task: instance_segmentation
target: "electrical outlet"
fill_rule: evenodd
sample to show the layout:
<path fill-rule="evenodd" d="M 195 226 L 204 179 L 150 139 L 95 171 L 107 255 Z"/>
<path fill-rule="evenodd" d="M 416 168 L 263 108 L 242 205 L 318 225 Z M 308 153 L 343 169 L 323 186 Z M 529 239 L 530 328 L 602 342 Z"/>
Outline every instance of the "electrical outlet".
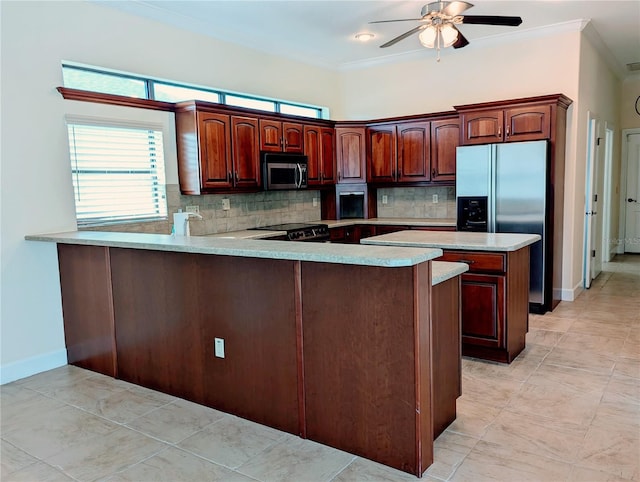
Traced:
<path fill-rule="evenodd" d="M 224 339 L 219 338 L 215 338 L 214 341 L 214 348 L 215 356 L 219 358 L 225 358 L 225 356 Z"/>
<path fill-rule="evenodd" d="M 382 195 L 382 204 L 384 205 L 388 204 L 388 196 L 386 195 Z"/>
<path fill-rule="evenodd" d="M 230 210 L 230 200 L 231 199 L 225 198 L 223 199 L 222 200 L 222 209 L 225 210 Z"/>
<path fill-rule="evenodd" d="M 190 205 L 185 207 L 187 213 L 188 212 L 199 214 L 199 206 L 197 205 Z"/>
<path fill-rule="evenodd" d="M 318 203 L 318 199 L 315 197 L 314 196 L 312 203 L 313 203 L 313 207 L 317 207 Z"/>
<path fill-rule="evenodd" d="M 432 202 L 433 204 L 437 204 L 438 202 L 438 196 L 437 194 L 433 194 L 432 197 Z"/>

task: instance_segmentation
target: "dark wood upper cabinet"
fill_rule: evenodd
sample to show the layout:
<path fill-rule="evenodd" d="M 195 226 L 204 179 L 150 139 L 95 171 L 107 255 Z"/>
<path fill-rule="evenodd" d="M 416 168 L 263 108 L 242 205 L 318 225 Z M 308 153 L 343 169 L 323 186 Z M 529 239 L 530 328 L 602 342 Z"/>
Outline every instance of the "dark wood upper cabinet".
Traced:
<path fill-rule="evenodd" d="M 325 127 L 310 125 L 304 125 L 304 153 L 308 158 L 308 184 L 312 185 L 335 184 L 335 136 L 334 129 Z"/>
<path fill-rule="evenodd" d="M 234 169 L 232 173 L 234 187 L 253 187 L 258 188 L 260 184 L 260 168 L 258 124 L 257 119 L 247 117 L 231 116 L 232 126 L 233 162 Z"/>
<path fill-rule="evenodd" d="M 431 179 L 430 172 L 430 122 L 412 122 L 410 123 L 402 123 L 397 125 L 397 167 L 396 178 L 398 182 L 411 182 L 428 181 Z"/>
<path fill-rule="evenodd" d="M 199 139 L 199 146 L 201 165 L 201 184 L 203 188 L 232 187 L 232 167 L 230 152 L 230 116 L 218 114 L 199 112 L 197 116 Z"/>
<path fill-rule="evenodd" d="M 457 117 L 452 119 L 435 120 L 431 122 L 431 179 L 434 182 L 447 181 L 455 181 L 456 171 L 456 149 L 460 143 L 460 125 Z"/>
<path fill-rule="evenodd" d="M 395 125 L 378 126 L 368 127 L 366 131 L 367 137 L 367 182 L 394 182 L 397 178 L 396 132 Z"/>
<path fill-rule="evenodd" d="M 542 105 L 505 109 L 505 140 L 509 142 L 545 139 L 549 138 L 551 125 L 551 107 L 548 103 L 547 105 Z"/>
<path fill-rule="evenodd" d="M 338 183 L 361 183 L 366 182 L 366 175 L 365 162 L 366 158 L 365 143 L 365 126 L 351 126 L 349 127 L 336 127 L 336 152 Z"/>
<path fill-rule="evenodd" d="M 421 182 L 430 180 L 430 122 L 407 122 L 403 123 L 369 126 L 367 130 L 367 181 L 372 183 L 409 182 Z"/>
<path fill-rule="evenodd" d="M 486 105 L 456 107 L 461 113 L 462 137 L 461 141 L 463 145 L 524 141 L 548 139 L 551 133 L 552 113 L 552 106 L 548 103 L 527 103 L 505 105 L 501 108 L 491 107 L 487 108 Z"/>
<path fill-rule="evenodd" d="M 288 122 L 283 122 L 267 119 L 260 119 L 260 149 L 264 151 L 303 153 L 303 124 Z"/>

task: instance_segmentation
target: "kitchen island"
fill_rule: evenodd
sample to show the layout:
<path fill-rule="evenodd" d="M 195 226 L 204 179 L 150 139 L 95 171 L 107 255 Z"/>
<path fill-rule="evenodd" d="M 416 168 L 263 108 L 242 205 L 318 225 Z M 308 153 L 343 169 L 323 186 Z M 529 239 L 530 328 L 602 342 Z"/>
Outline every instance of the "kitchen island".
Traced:
<path fill-rule="evenodd" d="M 528 330 L 529 302 L 529 246 L 540 239 L 540 235 L 522 234 L 412 231 L 396 232 L 362 239 L 361 243 L 367 245 L 406 247 L 439 248 L 443 250 L 443 255 L 439 260 L 468 263 L 469 271 L 462 275 L 461 300 L 462 328 L 462 355 L 509 363 L 525 348 L 525 337 Z"/>
<path fill-rule="evenodd" d="M 67 351 L 69 363 L 200 403 L 389 465 L 419 477 L 433 461 L 434 420 L 451 421 L 450 413 L 439 415 L 440 398 L 449 407 L 459 394 L 459 378 L 441 377 L 436 387 L 434 374 L 441 364 L 455 367 L 460 355 L 454 350 L 434 351 L 443 330 L 433 326 L 435 318 L 441 324 L 450 319 L 457 323 L 457 299 L 448 302 L 456 306 L 453 313 L 445 308 L 432 315 L 432 260 L 443 253 L 440 249 L 426 249 L 195 237 L 127 233 L 75 232 L 26 237 L 30 241 L 57 242 Z M 456 263 L 438 268 L 438 286 L 453 286 L 467 266 Z M 447 343 L 460 344 L 457 339 L 449 337 Z"/>

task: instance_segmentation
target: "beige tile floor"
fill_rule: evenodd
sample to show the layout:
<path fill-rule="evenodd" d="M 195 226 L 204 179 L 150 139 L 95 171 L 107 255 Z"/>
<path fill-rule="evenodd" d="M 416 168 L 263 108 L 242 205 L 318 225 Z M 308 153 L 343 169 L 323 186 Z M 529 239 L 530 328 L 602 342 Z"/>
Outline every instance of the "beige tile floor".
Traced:
<path fill-rule="evenodd" d="M 596 280 L 593 286 L 572 303 L 563 303 L 551 314 L 531 317 L 526 350 L 509 366 L 470 359 L 463 359 L 463 395 L 458 401 L 458 418 L 435 442 L 435 461 L 424 476 L 423 480 L 476 481 L 596 481 L 640 480 L 640 255 L 617 257 Z M 1 387 L 1 481 L 229 481 L 283 481 L 302 482 L 325 481 L 411 481 L 417 478 L 337 450 L 195 404 L 68 365 Z"/>

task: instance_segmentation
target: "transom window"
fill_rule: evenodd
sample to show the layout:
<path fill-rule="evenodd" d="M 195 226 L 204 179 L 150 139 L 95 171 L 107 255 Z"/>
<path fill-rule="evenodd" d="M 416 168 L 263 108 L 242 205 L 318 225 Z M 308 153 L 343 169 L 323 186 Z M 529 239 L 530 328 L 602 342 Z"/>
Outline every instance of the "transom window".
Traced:
<path fill-rule="evenodd" d="M 71 169 L 75 197 L 76 217 L 79 226 L 85 226 L 132 221 L 141 221 L 167 219 L 162 129 L 156 126 L 118 125 L 90 121 L 67 119 Z"/>
<path fill-rule="evenodd" d="M 323 118 L 323 109 L 317 106 L 300 104 L 279 100 L 270 99 L 257 96 L 233 93 L 215 89 L 181 83 L 168 82 L 130 74 L 116 73 L 104 70 L 67 64 L 62 64 L 64 86 L 69 88 L 168 102 L 178 102 L 190 100 L 199 100 L 292 115 L 315 118 Z"/>

